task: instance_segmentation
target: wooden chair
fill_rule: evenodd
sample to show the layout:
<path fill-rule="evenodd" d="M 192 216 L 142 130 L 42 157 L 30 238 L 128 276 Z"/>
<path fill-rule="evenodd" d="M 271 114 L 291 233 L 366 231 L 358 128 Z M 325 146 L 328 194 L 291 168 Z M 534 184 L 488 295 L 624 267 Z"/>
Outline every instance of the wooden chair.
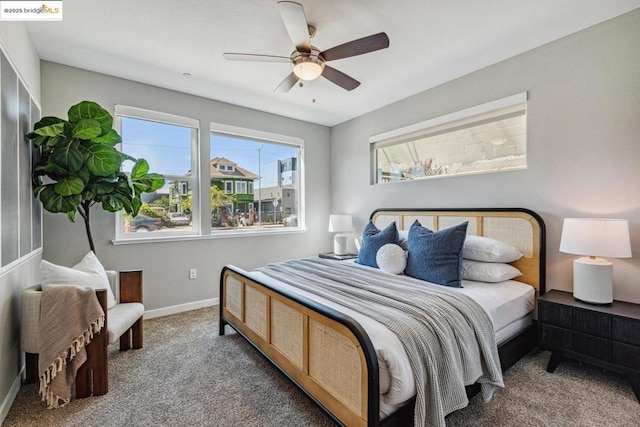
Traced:
<path fill-rule="evenodd" d="M 112 344 L 119 340 L 120 344 L 120 350 L 138 349 L 143 347 L 143 321 L 144 307 L 142 303 L 142 271 L 125 271 L 118 273 L 114 271 L 107 271 L 109 282 L 115 294 L 119 296 L 119 302 L 112 308 L 107 310 L 106 295 L 106 290 L 96 290 L 97 297 L 105 313 L 105 324 L 100 333 L 94 335 L 92 342 L 86 347 L 87 353 L 87 360 L 78 370 L 76 380 L 76 398 L 82 398 L 92 395 L 102 395 L 108 393 L 108 372 L 107 351 L 108 345 Z M 22 294 L 21 335 L 21 348 L 25 352 L 26 364 L 26 376 L 25 383 L 33 383 L 39 381 L 38 368 L 39 338 L 40 304 L 41 292 L 40 284 L 24 290 Z M 119 282 L 119 292 L 115 292 Z"/>

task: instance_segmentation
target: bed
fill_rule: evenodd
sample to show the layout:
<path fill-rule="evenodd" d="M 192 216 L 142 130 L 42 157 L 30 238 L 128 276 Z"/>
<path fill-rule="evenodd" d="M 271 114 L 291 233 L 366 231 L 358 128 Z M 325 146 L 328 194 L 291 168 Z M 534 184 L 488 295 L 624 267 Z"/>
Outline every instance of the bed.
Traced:
<path fill-rule="evenodd" d="M 379 426 L 408 425 L 413 422 L 414 399 L 401 398 L 391 403 L 382 398 L 395 383 L 386 360 L 380 358 L 379 338 L 367 320 L 357 314 L 265 276 L 259 272 L 252 272 L 230 265 L 223 269 L 220 280 L 220 336 L 225 334 L 225 325 L 229 325 L 245 338 L 276 366 L 337 423 L 349 426 Z M 522 272 L 514 291 L 502 301 L 486 293 L 484 303 L 479 303 L 492 317 L 498 343 L 498 353 L 502 370 L 506 370 L 536 345 L 536 330 L 532 312 L 537 296 L 545 293 L 545 232 L 543 220 L 533 211 L 516 208 L 498 209 L 379 209 L 370 216 L 375 225 L 382 228 L 394 221 L 400 230 L 406 230 L 415 220 L 435 231 L 468 221 L 467 234 L 490 237 L 518 248 L 524 256 L 512 264 Z M 478 285 L 465 281 L 465 292 L 473 293 Z M 466 387 L 469 396 L 478 392 L 480 386 L 476 384 Z M 491 288 L 496 295 L 501 293 L 499 285 Z M 505 309 L 507 300 L 516 309 Z M 359 268 L 345 263 L 340 268 Z M 411 383 L 408 390 L 398 392 L 411 395 Z"/>

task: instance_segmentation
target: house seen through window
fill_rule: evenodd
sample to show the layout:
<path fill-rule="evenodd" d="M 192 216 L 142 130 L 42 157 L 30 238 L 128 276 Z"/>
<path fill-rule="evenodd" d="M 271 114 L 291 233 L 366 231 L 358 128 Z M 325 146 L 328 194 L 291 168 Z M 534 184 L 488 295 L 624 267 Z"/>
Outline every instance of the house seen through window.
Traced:
<path fill-rule="evenodd" d="M 242 130 L 243 135 L 225 131 L 228 127 L 218 129 L 213 124 L 210 141 L 211 175 L 211 224 L 213 233 L 221 233 L 227 231 L 275 230 L 287 227 L 301 227 L 301 198 L 301 172 L 298 167 L 302 146 L 294 141 L 280 141 L 276 134 L 271 138 L 260 135 L 260 140 L 249 130 Z"/>

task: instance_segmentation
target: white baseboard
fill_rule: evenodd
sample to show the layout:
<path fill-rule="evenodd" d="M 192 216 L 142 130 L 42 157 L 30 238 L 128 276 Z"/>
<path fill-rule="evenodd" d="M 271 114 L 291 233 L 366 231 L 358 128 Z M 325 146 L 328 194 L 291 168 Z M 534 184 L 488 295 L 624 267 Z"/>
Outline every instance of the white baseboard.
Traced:
<path fill-rule="evenodd" d="M 4 400 L 0 406 L 0 425 L 3 423 L 17 395 L 20 389 L 23 375 L 24 370 L 25 372 L 25 367 L 23 366 L 18 374 Z"/>
<path fill-rule="evenodd" d="M 150 319 L 170 315 L 193 310 L 201 308 L 214 306 L 219 304 L 221 298 L 215 298 L 177 305 L 151 310 L 145 311 L 144 315 L 144 319 Z"/>

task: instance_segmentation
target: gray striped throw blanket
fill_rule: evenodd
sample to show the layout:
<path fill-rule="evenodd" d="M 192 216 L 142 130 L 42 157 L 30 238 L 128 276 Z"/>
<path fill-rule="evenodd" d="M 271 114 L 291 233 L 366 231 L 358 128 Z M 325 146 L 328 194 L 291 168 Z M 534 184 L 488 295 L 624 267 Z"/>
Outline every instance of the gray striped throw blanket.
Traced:
<path fill-rule="evenodd" d="M 363 314 L 381 323 L 398 336 L 404 346 L 412 368 L 416 387 L 415 426 L 445 426 L 445 415 L 468 405 L 465 386 L 479 381 L 484 401 L 489 401 L 497 387 L 504 387 L 492 322 L 487 313 L 471 298 L 441 286 L 404 276 L 387 275 L 373 269 L 358 268 L 347 263 L 317 258 L 309 258 L 268 265 L 257 270 L 280 281 L 304 290 Z"/>

